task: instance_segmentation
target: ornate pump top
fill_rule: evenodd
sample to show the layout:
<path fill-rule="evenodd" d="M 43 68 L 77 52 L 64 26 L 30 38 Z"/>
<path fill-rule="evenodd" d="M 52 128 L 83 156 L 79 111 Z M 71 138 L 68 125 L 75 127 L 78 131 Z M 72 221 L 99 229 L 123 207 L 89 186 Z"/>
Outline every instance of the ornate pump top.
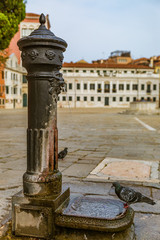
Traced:
<path fill-rule="evenodd" d="M 45 25 L 46 19 L 44 14 L 42 13 L 40 16 L 39 21 L 41 25 L 40 25 L 38 29 L 34 30 L 29 36 L 21 38 L 17 43 L 21 51 L 22 51 L 23 48 L 26 47 L 33 45 L 37 45 L 35 46 L 42 45 L 46 45 L 55 47 L 60 49 L 63 51 L 65 51 L 67 46 L 67 43 L 62 39 L 54 35 L 54 33 L 47 29 Z"/>
<path fill-rule="evenodd" d="M 42 24 L 40 25 L 45 24 L 46 20 L 45 15 L 43 13 L 40 15 L 39 22 Z"/>

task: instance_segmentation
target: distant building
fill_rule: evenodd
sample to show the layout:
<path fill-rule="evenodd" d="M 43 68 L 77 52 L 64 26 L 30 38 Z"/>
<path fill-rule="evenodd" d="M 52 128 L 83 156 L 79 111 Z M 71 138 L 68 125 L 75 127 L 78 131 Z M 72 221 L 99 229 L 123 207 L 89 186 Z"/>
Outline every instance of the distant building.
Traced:
<path fill-rule="evenodd" d="M 115 64 L 115 63 L 118 64 L 127 64 L 132 62 L 131 53 L 128 51 L 123 51 L 118 50 L 111 52 L 111 54 L 109 58 L 108 59 L 104 59 L 96 60 L 92 61 L 92 63 L 108 63 L 112 64 L 110 63 Z"/>
<path fill-rule="evenodd" d="M 5 88 L 4 73 L 4 67 L 2 66 L 0 66 L 0 108 L 5 108 Z"/>
<path fill-rule="evenodd" d="M 6 88 L 5 95 L 5 108 L 11 109 L 12 108 L 22 108 L 22 80 L 23 72 L 22 68 L 19 63 L 18 65 L 18 60 L 15 54 L 13 53 L 12 53 L 7 60 L 4 71 L 5 81 L 5 90 Z"/>
<path fill-rule="evenodd" d="M 99 63 L 95 61 L 91 63 L 88 63 L 83 60 L 80 61 L 75 63 L 64 63 L 62 68 L 63 76 L 67 85 L 67 94 L 63 93 L 60 94 L 59 99 L 58 106 L 61 107 L 123 107 L 129 107 L 130 102 L 143 100 L 157 102 L 158 105 L 159 97 L 159 75 L 154 73 L 154 68 L 147 66 L 132 64 L 103 63 Z"/>

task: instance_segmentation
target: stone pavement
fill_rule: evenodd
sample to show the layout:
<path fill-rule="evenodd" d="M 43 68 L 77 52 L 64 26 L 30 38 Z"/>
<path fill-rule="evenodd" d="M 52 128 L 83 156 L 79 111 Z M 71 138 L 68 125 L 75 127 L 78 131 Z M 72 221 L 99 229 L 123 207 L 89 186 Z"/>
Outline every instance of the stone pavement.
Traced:
<path fill-rule="evenodd" d="M 58 116 L 59 142 L 59 151 L 66 147 L 70 150 L 65 160 L 59 160 L 59 168 L 63 175 L 63 179 L 64 185 L 70 186 L 71 192 L 93 195 L 101 195 L 110 198 L 116 198 L 115 194 L 110 191 L 111 183 L 107 179 L 98 180 L 86 178 L 106 157 L 131 160 L 142 160 L 150 162 L 160 162 L 160 126 L 159 128 L 160 116 L 155 115 L 153 116 L 146 115 L 138 116 L 139 119 L 157 130 L 155 131 L 150 131 L 136 121 L 133 115 L 118 114 L 123 110 L 121 109 L 58 109 Z M 0 110 L 0 177 L 0 222 L 4 223 L 7 215 L 11 209 L 11 196 L 19 191 L 22 187 L 22 176 L 26 168 L 26 140 L 27 112 L 24 110 Z M 142 182 L 123 181 L 125 184 L 130 186 L 150 197 L 152 197 L 156 200 L 157 204 L 153 206 L 145 204 L 136 204 L 132 207 L 135 209 L 135 227 L 138 240 L 156 240 L 160 239 L 159 225 L 160 217 L 160 186 L 158 181 Z"/>

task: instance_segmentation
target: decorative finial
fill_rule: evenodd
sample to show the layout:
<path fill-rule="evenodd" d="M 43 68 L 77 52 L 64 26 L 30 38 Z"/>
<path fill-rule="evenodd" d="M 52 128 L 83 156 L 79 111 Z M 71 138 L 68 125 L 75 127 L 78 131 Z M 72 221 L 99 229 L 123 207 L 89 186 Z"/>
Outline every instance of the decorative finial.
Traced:
<path fill-rule="evenodd" d="M 40 16 L 39 21 L 41 25 L 44 24 L 45 24 L 46 20 L 45 15 L 42 13 Z"/>

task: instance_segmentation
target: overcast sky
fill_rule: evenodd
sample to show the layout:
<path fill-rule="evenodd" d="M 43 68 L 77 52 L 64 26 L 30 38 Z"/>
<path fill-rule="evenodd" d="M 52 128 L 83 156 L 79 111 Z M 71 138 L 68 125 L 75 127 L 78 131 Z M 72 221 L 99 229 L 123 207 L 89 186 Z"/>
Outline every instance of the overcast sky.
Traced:
<path fill-rule="evenodd" d="M 28 12 L 49 14 L 49 17 L 51 25 L 51 31 L 53 31 L 55 35 L 62 38 L 67 41 L 68 47 L 64 55 L 65 57 L 64 61 L 70 62 L 71 61 L 77 61 L 83 58 L 84 59 L 89 62 L 102 58 L 108 58 L 111 52 L 117 50 L 130 50 L 133 58 L 148 57 L 155 55 L 160 55 L 160 0 L 27 0 L 26 11 Z"/>

